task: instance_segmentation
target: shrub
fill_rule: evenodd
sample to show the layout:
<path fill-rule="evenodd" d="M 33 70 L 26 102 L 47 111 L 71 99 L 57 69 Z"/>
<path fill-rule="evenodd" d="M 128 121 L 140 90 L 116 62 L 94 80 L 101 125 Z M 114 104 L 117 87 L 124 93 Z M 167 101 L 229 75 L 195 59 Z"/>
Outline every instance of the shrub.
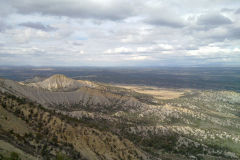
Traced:
<path fill-rule="evenodd" d="M 16 152 L 12 152 L 10 155 L 10 156 L 9 160 L 21 160 L 21 159 L 17 153 Z"/>
<path fill-rule="evenodd" d="M 61 153 L 58 153 L 56 156 L 55 160 L 72 160 L 70 158 L 65 155 Z"/>

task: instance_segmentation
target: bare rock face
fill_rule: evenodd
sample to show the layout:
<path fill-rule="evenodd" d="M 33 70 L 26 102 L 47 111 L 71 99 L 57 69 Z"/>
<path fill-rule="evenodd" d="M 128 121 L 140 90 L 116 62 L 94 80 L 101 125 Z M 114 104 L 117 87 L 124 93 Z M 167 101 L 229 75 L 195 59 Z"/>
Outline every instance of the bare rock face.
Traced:
<path fill-rule="evenodd" d="M 82 83 L 76 80 L 69 78 L 64 75 L 60 74 L 56 74 L 42 81 L 35 83 L 30 83 L 29 86 L 32 86 L 49 90 L 50 91 L 73 91 L 78 89 L 83 86 L 86 86 L 91 87 L 86 83 L 82 82 Z"/>

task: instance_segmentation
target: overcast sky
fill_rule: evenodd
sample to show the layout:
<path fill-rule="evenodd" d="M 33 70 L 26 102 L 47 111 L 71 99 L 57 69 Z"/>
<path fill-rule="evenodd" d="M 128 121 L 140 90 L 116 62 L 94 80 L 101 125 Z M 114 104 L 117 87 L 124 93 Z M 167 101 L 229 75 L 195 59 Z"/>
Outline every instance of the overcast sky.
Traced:
<path fill-rule="evenodd" d="M 128 0 L 0 0 L 0 65 L 24 65 L 47 66 L 160 66 L 193 66 L 197 65 L 206 66 L 240 66 L 240 0 Z"/>

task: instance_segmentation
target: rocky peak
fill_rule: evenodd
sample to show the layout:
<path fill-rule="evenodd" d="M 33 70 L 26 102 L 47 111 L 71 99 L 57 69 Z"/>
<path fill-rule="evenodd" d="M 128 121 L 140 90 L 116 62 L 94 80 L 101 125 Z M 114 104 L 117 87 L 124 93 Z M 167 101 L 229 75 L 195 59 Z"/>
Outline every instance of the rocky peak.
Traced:
<path fill-rule="evenodd" d="M 34 86 L 40 87 L 46 89 L 53 91 L 70 91 L 75 90 L 84 85 L 82 85 L 82 84 L 77 81 L 73 79 L 69 78 L 62 74 L 56 74 L 40 82 L 35 83 Z"/>

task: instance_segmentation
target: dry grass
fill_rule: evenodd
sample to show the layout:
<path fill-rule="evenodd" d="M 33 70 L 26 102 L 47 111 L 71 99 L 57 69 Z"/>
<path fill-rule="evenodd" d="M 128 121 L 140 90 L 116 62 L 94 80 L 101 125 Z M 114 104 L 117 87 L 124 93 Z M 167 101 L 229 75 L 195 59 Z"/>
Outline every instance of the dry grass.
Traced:
<path fill-rule="evenodd" d="M 19 155 L 21 159 L 26 160 L 36 160 L 37 158 L 32 156 L 17 148 L 11 144 L 2 140 L 0 140 L 0 153 L 6 156 L 10 156 L 10 153 L 14 152 L 18 154 Z"/>
<path fill-rule="evenodd" d="M 25 121 L 22 120 L 11 113 L 7 111 L 3 108 L 2 107 L 1 105 L 0 108 L 0 123 L 3 130 L 8 131 L 13 130 L 15 134 L 16 133 L 19 133 L 17 134 L 24 135 L 26 133 L 33 132 L 32 129 L 29 128 Z"/>
<path fill-rule="evenodd" d="M 118 85 L 116 86 L 121 87 L 123 88 L 132 90 L 136 92 L 146 94 L 151 95 L 158 99 L 171 99 L 178 98 L 182 96 L 183 96 L 184 93 L 189 92 L 189 90 L 180 90 L 166 89 L 150 86 L 146 86 L 130 85 Z"/>

